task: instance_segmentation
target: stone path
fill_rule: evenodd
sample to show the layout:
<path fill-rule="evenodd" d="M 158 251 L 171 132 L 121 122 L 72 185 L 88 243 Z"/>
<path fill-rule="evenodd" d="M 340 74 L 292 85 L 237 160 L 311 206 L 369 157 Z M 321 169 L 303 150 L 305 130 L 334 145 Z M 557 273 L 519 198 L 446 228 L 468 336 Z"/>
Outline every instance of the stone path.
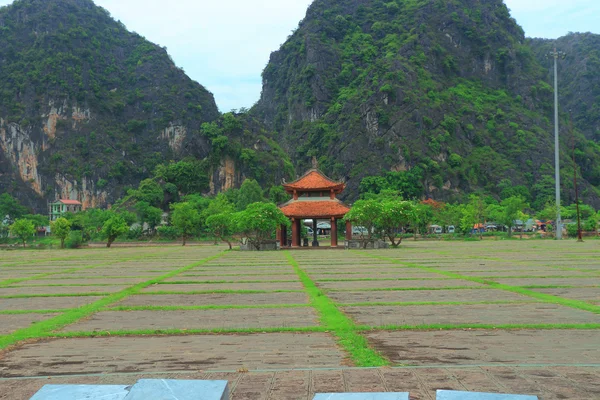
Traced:
<path fill-rule="evenodd" d="M 0 400 L 27 400 L 45 384 L 132 384 L 142 378 L 226 380 L 230 382 L 231 400 L 311 400 L 316 392 L 365 392 L 410 391 L 412 400 L 435 400 L 435 390 L 440 389 L 532 394 L 539 396 L 540 400 L 590 400 L 600 398 L 600 366 L 594 367 L 551 366 L 541 367 L 482 366 L 478 367 L 452 367 L 352 369 L 260 371 L 256 372 L 222 372 L 208 373 L 199 371 L 191 373 L 125 374 L 115 374 L 99 376 L 77 376 L 34 379 L 0 379 Z"/>

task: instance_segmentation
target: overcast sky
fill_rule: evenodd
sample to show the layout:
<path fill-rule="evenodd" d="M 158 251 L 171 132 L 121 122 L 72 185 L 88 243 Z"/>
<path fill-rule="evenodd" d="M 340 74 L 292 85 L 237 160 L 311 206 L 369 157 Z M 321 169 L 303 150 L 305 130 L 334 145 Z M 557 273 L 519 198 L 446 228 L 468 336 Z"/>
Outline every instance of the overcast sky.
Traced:
<path fill-rule="evenodd" d="M 250 107 L 259 99 L 261 87 L 261 73 L 268 61 L 270 53 L 278 48 L 305 15 L 306 9 L 312 0 L 94 0 L 97 4 L 107 9 L 115 19 L 121 20 L 129 29 L 142 35 L 153 42 L 166 47 L 178 66 L 182 67 L 190 77 L 205 86 L 213 93 L 221 111 L 225 112 L 242 107 Z M 529 37 L 557 38 L 571 31 L 600 33 L 600 0 L 505 0 L 517 20 Z M 0 5 L 12 4 L 12 0 L 0 0 Z"/>

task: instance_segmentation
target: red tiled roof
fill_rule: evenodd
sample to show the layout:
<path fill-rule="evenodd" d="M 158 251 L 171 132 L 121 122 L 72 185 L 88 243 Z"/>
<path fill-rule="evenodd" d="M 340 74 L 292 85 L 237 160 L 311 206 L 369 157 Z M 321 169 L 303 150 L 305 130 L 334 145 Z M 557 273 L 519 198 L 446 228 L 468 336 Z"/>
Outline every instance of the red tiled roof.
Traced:
<path fill-rule="evenodd" d="M 61 199 L 58 201 L 66 205 L 82 205 L 82 203 L 76 200 L 69 200 Z"/>
<path fill-rule="evenodd" d="M 345 187 L 344 183 L 340 182 L 335 182 L 316 169 L 312 169 L 300 178 L 292 182 L 283 185 L 288 191 L 299 190 L 325 190 L 334 189 L 343 190 Z"/>
<path fill-rule="evenodd" d="M 338 200 L 316 201 L 293 201 L 293 200 L 279 207 L 286 217 L 305 218 L 341 217 L 350 211 L 350 208 Z"/>

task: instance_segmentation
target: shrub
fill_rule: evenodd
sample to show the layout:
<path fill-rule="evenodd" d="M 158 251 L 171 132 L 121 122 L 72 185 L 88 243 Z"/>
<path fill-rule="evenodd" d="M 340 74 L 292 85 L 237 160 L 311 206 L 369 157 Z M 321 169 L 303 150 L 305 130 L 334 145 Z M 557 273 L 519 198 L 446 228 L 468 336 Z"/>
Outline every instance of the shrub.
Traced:
<path fill-rule="evenodd" d="M 65 241 L 65 247 L 71 249 L 76 249 L 81 247 L 83 243 L 83 236 L 82 231 L 71 231 Z"/>
<path fill-rule="evenodd" d="M 157 228 L 157 232 L 160 239 L 164 239 L 173 240 L 177 239 L 179 236 L 179 232 L 175 227 L 169 226 L 161 226 Z"/>

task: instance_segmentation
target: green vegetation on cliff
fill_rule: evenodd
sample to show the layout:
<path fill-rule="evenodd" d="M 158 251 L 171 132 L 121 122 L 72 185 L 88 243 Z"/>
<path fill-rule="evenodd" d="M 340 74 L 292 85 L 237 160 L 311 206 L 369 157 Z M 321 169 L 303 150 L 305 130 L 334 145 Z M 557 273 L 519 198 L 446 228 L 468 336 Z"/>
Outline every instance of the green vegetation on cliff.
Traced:
<path fill-rule="evenodd" d="M 523 32 L 501 0 L 482 2 L 474 0 L 367 0 L 315 0 L 297 30 L 271 59 L 263 74 L 264 82 L 262 98 L 252 111 L 281 133 L 281 142 L 300 166 L 306 165 L 310 156 L 317 156 L 323 169 L 329 174 L 347 179 L 352 197 L 356 196 L 361 180 L 368 175 L 380 175 L 388 171 L 420 171 L 420 195 L 449 200 L 462 198 L 465 193 L 482 190 L 499 198 L 503 189 L 500 183 L 508 177 L 510 185 L 525 187 L 527 197 L 542 206 L 548 199 L 546 188 L 553 184 L 552 89 Z M 584 183 L 584 198 L 598 204 L 594 169 L 600 160 L 600 148 L 576 132 L 576 145 L 585 150 L 585 159 L 578 159 L 590 184 Z M 566 150 L 563 156 L 565 189 L 568 194 L 572 172 Z"/>

